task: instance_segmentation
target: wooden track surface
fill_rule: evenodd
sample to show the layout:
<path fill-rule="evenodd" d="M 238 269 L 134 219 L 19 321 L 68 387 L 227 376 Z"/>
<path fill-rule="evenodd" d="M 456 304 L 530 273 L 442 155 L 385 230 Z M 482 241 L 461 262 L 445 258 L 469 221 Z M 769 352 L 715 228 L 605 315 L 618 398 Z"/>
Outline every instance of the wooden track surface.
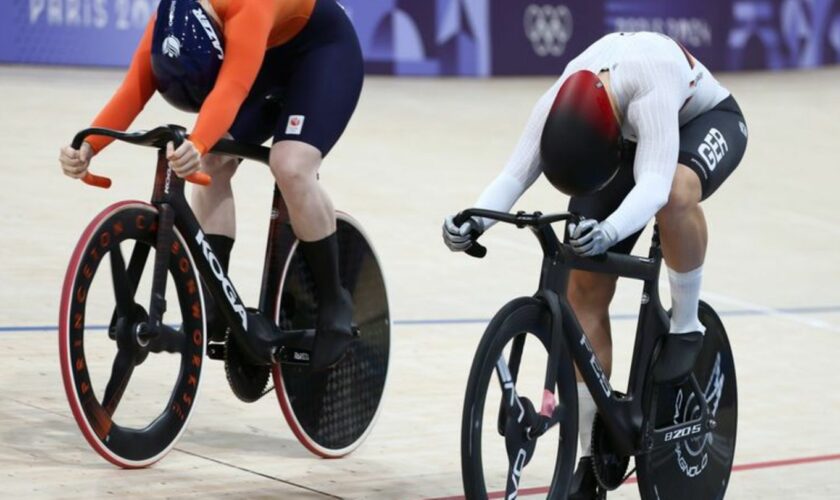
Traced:
<path fill-rule="evenodd" d="M 112 190 L 96 190 L 60 175 L 57 150 L 88 123 L 119 82 L 121 72 L 0 66 L 0 155 L 3 184 L 0 206 L 3 234 L 0 261 L 0 497 L 67 498 L 151 497 L 310 498 L 320 497 L 418 499 L 460 494 L 459 434 L 462 399 L 471 357 L 486 320 L 508 299 L 534 291 L 541 253 L 529 233 L 508 227 L 497 227 L 483 238 L 491 253 L 482 262 L 450 253 L 440 241 L 442 217 L 470 205 L 504 163 L 534 102 L 550 83 L 547 79 L 452 80 L 368 78 L 358 110 L 345 136 L 323 166 L 322 179 L 337 206 L 360 220 L 374 241 L 385 268 L 394 317 L 392 374 L 379 422 L 367 442 L 348 459 L 317 460 L 295 441 L 272 395 L 251 406 L 239 403 L 227 389 L 221 364 L 207 364 L 202 394 L 189 429 L 174 451 L 155 467 L 140 471 L 119 471 L 90 451 L 72 419 L 59 374 L 55 327 L 62 280 L 71 251 L 85 224 L 106 205 L 121 199 L 146 199 L 150 193 L 154 152 L 126 145 L 113 146 L 96 158 L 93 171 L 113 177 Z M 721 79 L 737 97 L 749 121 L 751 136 L 746 159 L 725 186 L 704 205 L 710 228 L 710 246 L 705 272 L 704 297 L 723 313 L 738 364 L 740 417 L 736 463 L 746 469 L 733 473 L 729 499 L 840 498 L 840 458 L 758 469 L 746 465 L 788 459 L 834 456 L 840 452 L 837 356 L 840 351 L 840 170 L 837 158 L 840 69 L 793 73 L 722 75 Z M 257 300 L 272 181 L 265 167 L 243 165 L 234 181 L 239 230 L 230 273 L 247 304 Z M 614 303 L 615 381 L 626 380 L 638 299 L 639 285 L 622 283 Z M 524 210 L 563 211 L 568 201 L 541 179 L 516 207 Z M 191 124 L 192 117 L 171 111 L 156 97 L 135 125 L 143 129 L 163 123 Z M 609 498 L 639 498 L 635 486 L 627 484 Z M 645 253 L 646 235 L 635 251 Z M 23 331 L 21 327 L 42 327 L 45 331 Z"/>

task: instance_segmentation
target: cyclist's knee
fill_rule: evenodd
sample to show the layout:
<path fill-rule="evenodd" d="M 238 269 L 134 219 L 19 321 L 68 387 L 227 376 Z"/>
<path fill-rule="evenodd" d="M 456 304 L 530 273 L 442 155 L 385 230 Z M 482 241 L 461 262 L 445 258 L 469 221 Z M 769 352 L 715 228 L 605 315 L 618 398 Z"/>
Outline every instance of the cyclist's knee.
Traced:
<path fill-rule="evenodd" d="M 204 156 L 201 161 L 201 170 L 211 176 L 215 182 L 223 182 L 228 181 L 232 178 L 236 171 L 238 166 L 238 160 L 234 158 L 227 156 L 210 153 Z"/>
<path fill-rule="evenodd" d="M 298 142 L 285 141 L 276 144 L 271 148 L 270 166 L 277 182 L 286 195 L 291 195 L 295 192 L 305 190 L 309 184 L 315 180 L 321 161 L 320 152 L 315 148 L 307 144 Z"/>
<path fill-rule="evenodd" d="M 685 165 L 678 165 L 667 203 L 660 211 L 657 215 L 657 219 L 672 217 L 679 217 L 686 212 L 693 209 L 699 205 L 702 197 L 702 186 L 699 178 L 695 172 Z"/>
<path fill-rule="evenodd" d="M 599 273 L 593 273 L 582 271 L 572 271 L 570 275 L 568 290 L 568 297 L 571 302 L 578 311 L 587 312 L 606 312 L 615 293 L 617 277 Z"/>

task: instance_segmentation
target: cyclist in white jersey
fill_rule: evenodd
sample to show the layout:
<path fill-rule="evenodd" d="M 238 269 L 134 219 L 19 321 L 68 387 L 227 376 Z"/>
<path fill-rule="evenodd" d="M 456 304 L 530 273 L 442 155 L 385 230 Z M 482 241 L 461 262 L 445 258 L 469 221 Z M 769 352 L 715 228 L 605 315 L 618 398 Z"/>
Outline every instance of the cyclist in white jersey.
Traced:
<path fill-rule="evenodd" d="M 703 328 L 697 316 L 703 265 L 707 243 L 707 227 L 700 203 L 714 193 L 738 165 L 746 149 L 748 132 L 743 115 L 731 94 L 682 45 L 659 33 L 614 33 L 601 38 L 568 64 L 559 80 L 540 98 L 507 165 L 473 206 L 507 212 L 543 172 L 553 185 L 570 196 L 569 210 L 586 218 L 582 223 L 568 225 L 566 239 L 580 255 L 591 256 L 609 251 L 629 253 L 642 230 L 654 216 L 659 226 L 662 248 L 668 271 L 672 300 L 670 331 L 653 374 L 660 383 L 678 383 L 690 372 L 702 345 Z M 567 295 L 595 352 L 609 376 L 612 362 L 612 346 L 608 307 L 614 295 L 617 277 L 575 270 L 571 273 Z M 603 498 L 591 472 L 590 453 L 591 426 L 596 410 L 591 395 L 579 377 L 579 428 L 583 452 L 570 499 Z M 494 221 L 474 218 L 456 228 L 451 215 L 443 224 L 444 241 L 452 251 L 465 251 Z"/>

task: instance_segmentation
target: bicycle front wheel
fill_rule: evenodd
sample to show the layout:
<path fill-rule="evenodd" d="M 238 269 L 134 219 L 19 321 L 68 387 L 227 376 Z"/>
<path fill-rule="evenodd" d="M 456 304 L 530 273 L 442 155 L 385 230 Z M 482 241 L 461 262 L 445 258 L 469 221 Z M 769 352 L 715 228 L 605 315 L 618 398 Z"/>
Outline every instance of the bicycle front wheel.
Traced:
<path fill-rule="evenodd" d="M 68 267 L 62 292 L 59 325 L 59 346 L 62 378 L 73 416 L 90 446 L 104 459 L 123 468 L 145 467 L 162 458 L 175 444 L 186 428 L 197 399 L 205 350 L 203 303 L 194 263 L 183 237 L 175 228 L 169 254 L 167 288 L 164 294 L 152 294 L 151 287 L 160 215 L 155 207 L 136 201 L 116 203 L 105 210 L 91 222 L 78 242 Z M 152 331 L 147 310 L 151 301 L 164 301 L 165 296 L 172 302 L 162 319 L 165 323 Z"/>
<path fill-rule="evenodd" d="M 735 450 L 737 423 L 737 388 L 734 359 L 726 332 L 720 318 L 708 304 L 700 302 L 699 319 L 706 328 L 702 350 L 695 365 L 694 372 L 716 424 L 715 428 L 707 434 L 680 442 L 672 446 L 655 450 L 646 455 L 637 457 L 638 483 L 642 498 L 661 500 L 717 500 L 723 498 L 728 486 Z M 700 406 L 688 384 L 678 387 L 659 387 L 656 421 L 658 428 L 694 420 L 700 416 Z"/>
<path fill-rule="evenodd" d="M 490 322 L 478 346 L 468 381 L 462 418 L 461 443 L 462 476 L 466 498 L 483 499 L 505 492 L 506 499 L 512 494 L 547 494 L 549 498 L 566 498 L 573 473 L 577 448 L 577 395 L 574 369 L 568 349 L 563 345 L 560 358 L 552 361 L 557 364 L 556 390 L 551 393 L 544 388 L 549 349 L 551 344 L 551 313 L 547 306 L 536 298 L 524 297 L 512 301 L 502 308 Z M 541 403 L 548 399 L 556 404 L 558 423 L 538 438 L 528 439 L 528 419 L 539 418 L 537 413 L 550 414 Z"/>

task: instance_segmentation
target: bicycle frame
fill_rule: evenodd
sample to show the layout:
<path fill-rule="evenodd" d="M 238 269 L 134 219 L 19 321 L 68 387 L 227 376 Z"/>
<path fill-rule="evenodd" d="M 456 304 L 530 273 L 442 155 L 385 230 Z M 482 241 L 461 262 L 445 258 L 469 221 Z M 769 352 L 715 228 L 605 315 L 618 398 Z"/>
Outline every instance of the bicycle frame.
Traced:
<path fill-rule="evenodd" d="M 222 267 L 185 197 L 184 191 L 185 181 L 176 175 L 169 166 L 165 151 L 166 143 L 172 141 L 176 146 L 186 139 L 185 129 L 172 125 L 137 134 L 126 134 L 104 129 L 85 129 L 74 138 L 74 144 L 79 145 L 88 135 L 104 135 L 135 144 L 158 147 L 156 174 L 151 203 L 160 211 L 152 287 L 152 297 L 149 309 L 150 334 L 155 335 L 162 327 L 162 316 L 166 309 L 164 296 L 173 226 L 181 232 L 194 259 L 199 274 L 241 347 L 248 350 L 248 344 L 245 340 L 249 327 L 248 311 L 227 273 Z M 275 184 L 267 241 L 259 304 L 259 310 L 265 312 L 272 311 L 283 264 L 296 239 L 289 222 L 289 215 L 281 193 Z M 210 152 L 253 160 L 268 165 L 270 149 L 262 146 L 249 145 L 221 139 Z M 136 281 L 148 255 L 148 249 L 137 246 L 132 253 L 131 260 L 135 267 L 133 289 L 137 286 Z M 304 335 L 305 331 L 285 332 L 284 341 L 290 341 Z"/>
<path fill-rule="evenodd" d="M 663 336 L 668 334 L 670 320 L 661 303 L 658 286 L 662 257 L 657 227 L 655 230 L 648 257 L 625 255 L 611 252 L 592 258 L 577 256 L 569 245 L 560 242 L 550 223 L 577 218 L 572 213 L 544 217 L 538 212 L 532 215 L 521 212 L 515 215 L 472 209 L 459 214 L 462 222 L 470 216 L 486 217 L 516 224 L 519 228 L 528 226 L 539 242 L 544 254 L 538 290 L 535 295 L 546 303 L 552 314 L 552 344 L 548 359 L 545 388 L 553 387 L 557 371 L 553 361 L 559 358 L 558 348 L 564 343 L 570 349 L 571 355 L 599 410 L 599 416 L 609 431 L 618 452 L 627 455 L 636 455 L 665 444 L 692 437 L 713 427 L 708 408 L 703 397 L 699 398 L 702 416 L 697 419 L 662 429 L 653 429 L 653 423 L 646 421 L 646 398 L 651 392 L 651 370 L 658 343 Z M 566 296 L 570 270 L 581 270 L 640 280 L 644 282 L 631 367 L 626 394 L 619 393 L 611 385 L 605 371 L 596 356 Z M 513 343 L 510 355 L 510 371 L 515 381 L 525 338 Z M 693 374 L 690 378 L 693 389 L 699 397 L 703 394 Z M 480 258 L 487 251 L 478 244 L 470 254 Z M 557 324 L 557 318 L 562 318 L 561 324 Z"/>
<path fill-rule="evenodd" d="M 599 413 L 619 449 L 629 455 L 638 448 L 644 413 L 643 398 L 647 377 L 655 347 L 660 337 L 668 333 L 669 319 L 660 301 L 658 286 L 659 272 L 662 257 L 656 234 L 648 258 L 611 253 L 595 258 L 578 257 L 568 246 L 559 242 L 550 225 L 530 227 L 543 248 L 544 254 L 540 283 L 536 296 L 544 299 L 552 309 L 553 318 L 563 318 L 561 330 L 577 367 L 596 403 Z M 606 373 L 595 354 L 566 297 L 569 274 L 572 269 L 615 275 L 622 277 L 643 280 L 644 284 L 631 366 L 626 395 L 617 392 L 610 383 Z"/>

